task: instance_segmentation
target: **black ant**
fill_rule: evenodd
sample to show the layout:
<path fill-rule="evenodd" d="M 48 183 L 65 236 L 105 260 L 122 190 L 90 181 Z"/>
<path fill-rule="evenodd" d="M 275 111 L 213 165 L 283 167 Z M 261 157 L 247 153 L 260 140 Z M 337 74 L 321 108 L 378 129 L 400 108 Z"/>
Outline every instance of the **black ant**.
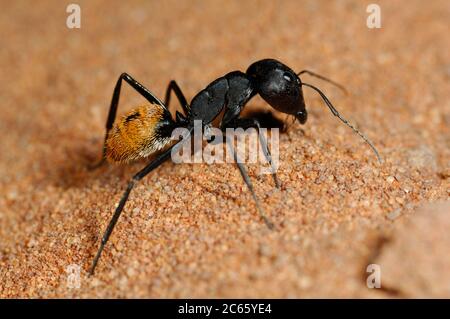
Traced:
<path fill-rule="evenodd" d="M 241 118 L 240 115 L 247 102 L 258 93 L 269 105 L 281 112 L 292 115 L 303 125 L 308 119 L 302 89 L 302 85 L 317 91 L 332 113 L 364 139 L 372 148 L 381 163 L 381 158 L 371 142 L 345 119 L 338 112 L 322 91 L 310 84 L 302 82 L 299 75 L 308 74 L 329 82 L 345 90 L 342 86 L 324 77 L 307 70 L 296 73 L 286 65 L 274 59 L 265 59 L 253 63 L 245 72 L 233 71 L 215 80 L 195 96 L 189 105 L 178 84 L 172 80 L 167 87 L 164 103 L 146 88 L 126 73 L 121 74 L 115 87 L 106 124 L 106 131 L 102 159 L 95 167 L 101 165 L 106 159 L 110 161 L 126 162 L 151 155 L 170 144 L 172 131 L 176 128 L 186 128 L 192 134 L 194 120 L 201 120 L 203 128 L 209 126 L 223 110 L 223 116 L 219 126 L 224 132 L 226 128 L 255 128 L 259 133 L 260 123 L 254 118 Z M 100 246 L 88 274 L 93 274 L 100 256 L 135 184 L 169 158 L 173 148 L 177 148 L 190 136 L 184 136 L 157 156 L 146 166 L 132 177 L 102 238 Z M 123 79 L 152 104 L 133 109 L 114 124 L 118 105 L 122 81 Z M 251 193 L 261 217 L 270 229 L 273 225 L 266 216 L 255 194 L 252 184 L 244 166 L 238 159 L 234 151 L 234 159 L 245 182 Z M 177 112 L 174 120 L 168 109 L 172 90 L 182 106 L 183 113 Z M 268 162 L 272 163 L 267 143 L 263 135 L 258 133 L 263 152 Z M 280 184 L 274 171 L 273 174 L 274 184 L 279 188 Z"/>

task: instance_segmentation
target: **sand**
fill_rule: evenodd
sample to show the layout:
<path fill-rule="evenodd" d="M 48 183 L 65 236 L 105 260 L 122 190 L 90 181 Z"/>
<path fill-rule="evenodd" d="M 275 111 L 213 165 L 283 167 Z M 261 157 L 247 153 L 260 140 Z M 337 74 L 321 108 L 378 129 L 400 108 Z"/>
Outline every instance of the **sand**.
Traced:
<path fill-rule="evenodd" d="M 0 125 L 1 140 L 0 173 L 0 297 L 66 298 L 133 297 L 370 297 L 450 297 L 450 263 L 448 256 L 450 205 L 450 137 L 448 1 L 378 1 L 382 10 L 382 29 L 366 28 L 366 1 L 141 1 L 78 1 L 82 11 L 81 29 L 66 28 L 66 2 L 44 1 L 32 6 L 28 1 L 2 1 L 1 34 Z M 121 72 L 128 72 L 162 98 L 168 81 L 176 79 L 189 99 L 216 78 L 232 70 L 245 70 L 253 61 L 268 57 L 278 58 L 296 70 L 310 69 L 345 84 L 350 93 L 347 97 L 329 84 L 304 76 L 307 81 L 321 87 L 344 115 L 374 141 L 385 161 L 381 166 L 364 142 L 332 116 L 315 93 L 304 91 L 310 117 L 306 125 L 292 124 L 280 138 L 280 190 L 275 189 L 270 176 L 258 174 L 258 165 L 249 165 L 249 172 L 263 207 L 277 227 L 273 232 L 259 219 L 253 202 L 234 164 L 211 165 L 166 163 L 136 186 L 93 277 L 87 278 L 87 271 L 98 246 L 98 241 L 130 177 L 146 164 L 144 160 L 128 165 L 108 165 L 91 172 L 86 166 L 100 157 L 105 121 L 114 84 Z M 368 289 L 366 266 L 376 263 L 381 269 L 381 289 Z M 127 87 L 121 100 L 121 113 L 144 100 Z M 259 97 L 250 102 L 249 108 L 269 109 Z"/>

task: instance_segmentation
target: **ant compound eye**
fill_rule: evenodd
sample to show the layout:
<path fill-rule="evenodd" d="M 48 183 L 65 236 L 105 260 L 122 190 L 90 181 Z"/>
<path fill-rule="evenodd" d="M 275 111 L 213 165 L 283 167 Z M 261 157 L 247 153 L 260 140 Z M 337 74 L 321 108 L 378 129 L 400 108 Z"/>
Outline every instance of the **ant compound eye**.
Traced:
<path fill-rule="evenodd" d="M 290 82 L 293 81 L 293 78 L 291 74 L 287 72 L 284 72 L 283 77 L 286 81 Z"/>
<path fill-rule="evenodd" d="M 295 76 L 293 73 L 289 72 L 284 72 L 283 75 L 283 77 L 288 83 L 293 84 L 301 84 L 299 77 Z"/>

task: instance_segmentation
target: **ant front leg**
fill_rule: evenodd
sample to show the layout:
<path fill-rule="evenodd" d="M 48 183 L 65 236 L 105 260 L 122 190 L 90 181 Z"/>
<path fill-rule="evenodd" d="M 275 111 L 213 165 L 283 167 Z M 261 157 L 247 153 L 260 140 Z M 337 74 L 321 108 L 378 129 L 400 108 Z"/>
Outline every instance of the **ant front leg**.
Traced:
<path fill-rule="evenodd" d="M 128 84 L 145 98 L 152 104 L 158 104 L 164 107 L 164 104 L 156 96 L 140 83 L 127 73 L 122 73 L 119 77 L 117 81 L 114 89 L 110 107 L 106 123 L 106 131 L 103 146 L 102 153 L 102 157 L 100 161 L 89 167 L 90 169 L 94 169 L 99 167 L 105 162 L 106 146 L 106 142 L 109 132 L 113 126 L 116 117 L 117 111 L 120 95 L 121 90 L 122 80 L 125 80 Z"/>
<path fill-rule="evenodd" d="M 236 118 L 227 125 L 221 129 L 225 130 L 227 128 L 239 128 L 246 129 L 251 127 L 256 128 L 259 139 L 260 144 L 265 157 L 271 166 L 272 170 L 272 176 L 276 187 L 280 189 L 280 182 L 276 174 L 271 155 L 267 144 L 267 140 L 265 139 L 264 135 L 261 134 L 260 129 L 261 128 L 258 120 L 251 118 Z"/>

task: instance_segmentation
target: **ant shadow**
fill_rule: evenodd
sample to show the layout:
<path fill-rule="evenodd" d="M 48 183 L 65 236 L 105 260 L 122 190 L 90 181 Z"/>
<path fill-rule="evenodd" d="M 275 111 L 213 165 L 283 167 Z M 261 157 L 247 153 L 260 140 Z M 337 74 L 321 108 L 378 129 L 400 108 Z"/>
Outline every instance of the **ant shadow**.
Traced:
<path fill-rule="evenodd" d="M 51 159 L 45 158 L 38 162 L 49 163 L 43 167 L 45 178 L 38 182 L 46 183 L 66 190 L 70 188 L 81 188 L 86 186 L 97 180 L 101 180 L 102 184 L 108 184 L 117 179 L 129 175 L 131 171 L 138 170 L 139 161 L 131 163 L 127 165 L 105 163 L 100 167 L 93 169 L 90 167 L 101 158 L 103 138 L 99 136 L 94 139 L 86 139 L 80 136 L 77 140 L 77 143 L 71 143 L 67 142 L 55 150 Z"/>
<path fill-rule="evenodd" d="M 269 110 L 259 109 L 252 109 L 254 110 L 244 111 L 243 113 L 243 117 L 248 118 L 252 118 L 257 119 L 259 123 L 261 128 L 265 128 L 269 130 L 276 128 L 280 130 L 280 132 L 284 133 L 287 131 L 288 127 L 287 123 L 277 117 L 273 112 Z"/>

